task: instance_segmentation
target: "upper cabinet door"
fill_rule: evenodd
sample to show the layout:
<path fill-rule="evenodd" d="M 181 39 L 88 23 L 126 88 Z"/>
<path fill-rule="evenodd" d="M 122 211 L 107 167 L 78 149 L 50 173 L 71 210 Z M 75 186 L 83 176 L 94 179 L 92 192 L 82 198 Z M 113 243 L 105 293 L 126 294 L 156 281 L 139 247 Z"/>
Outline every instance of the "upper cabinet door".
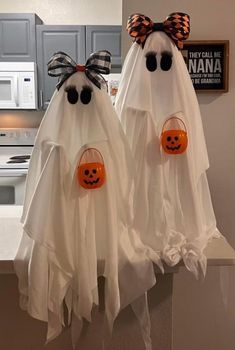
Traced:
<path fill-rule="evenodd" d="M 85 26 L 69 25 L 39 25 L 37 28 L 37 58 L 38 70 L 39 96 L 40 108 L 46 109 L 55 90 L 58 78 L 48 76 L 47 69 L 47 64 L 52 55 L 56 52 L 62 51 L 71 56 L 76 63 L 81 64 L 85 64 Z"/>
<path fill-rule="evenodd" d="M 0 16 L 0 61 L 31 61 L 36 62 L 36 42 L 35 25 L 43 22 L 34 14 L 6 14 L 2 13 Z"/>
<path fill-rule="evenodd" d="M 112 55 L 112 72 L 121 72 L 121 26 L 117 26 L 105 25 L 106 26 L 98 25 L 92 25 L 90 26 L 86 26 L 86 58 L 88 58 L 91 53 L 101 50 L 108 50 Z"/>

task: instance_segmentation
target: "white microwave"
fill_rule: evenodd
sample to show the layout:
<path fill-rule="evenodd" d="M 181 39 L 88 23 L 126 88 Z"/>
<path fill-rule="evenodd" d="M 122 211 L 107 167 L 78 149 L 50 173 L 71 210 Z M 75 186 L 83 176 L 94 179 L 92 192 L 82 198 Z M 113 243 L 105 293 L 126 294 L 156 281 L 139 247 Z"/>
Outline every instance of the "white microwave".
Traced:
<path fill-rule="evenodd" d="M 0 109 L 37 109 L 37 89 L 36 68 L 36 64 L 33 62 L 0 62 Z"/>

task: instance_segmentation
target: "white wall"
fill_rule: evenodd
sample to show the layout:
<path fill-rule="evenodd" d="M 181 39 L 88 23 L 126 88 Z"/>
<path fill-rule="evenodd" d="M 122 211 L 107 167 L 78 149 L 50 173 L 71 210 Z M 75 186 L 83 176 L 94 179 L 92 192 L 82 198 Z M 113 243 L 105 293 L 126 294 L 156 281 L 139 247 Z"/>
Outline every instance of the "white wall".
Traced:
<path fill-rule="evenodd" d="M 98 24 L 96 25 L 109 24 L 120 25 L 122 22 L 122 0 L 47 0 L 0 0 L 0 12 L 17 12 L 35 13 L 42 19 L 45 24 L 78 24 L 82 25 L 89 24 Z"/>
<path fill-rule="evenodd" d="M 191 17 L 191 40 L 214 40 L 225 39 L 230 40 L 229 87 L 229 93 L 217 93 L 197 94 L 201 110 L 210 161 L 210 168 L 208 172 L 208 177 L 213 202 L 219 228 L 235 249 L 235 236 L 234 232 L 235 224 L 235 138 L 235 35 L 234 24 L 235 2 L 231 0 L 199 0 L 195 1 L 181 0 L 144 0 L 123 0 L 123 54 L 127 52 L 131 42 L 125 30 L 125 26 L 128 16 L 135 12 L 143 13 L 151 17 L 155 22 L 159 22 L 172 12 L 179 11 L 188 13 Z M 229 268 L 228 278 L 229 288 L 227 309 L 223 304 L 220 286 L 220 274 L 218 268 L 209 268 L 204 284 L 197 282 L 188 272 L 182 272 L 175 276 L 174 293 L 174 350 L 235 350 L 235 268 Z"/>

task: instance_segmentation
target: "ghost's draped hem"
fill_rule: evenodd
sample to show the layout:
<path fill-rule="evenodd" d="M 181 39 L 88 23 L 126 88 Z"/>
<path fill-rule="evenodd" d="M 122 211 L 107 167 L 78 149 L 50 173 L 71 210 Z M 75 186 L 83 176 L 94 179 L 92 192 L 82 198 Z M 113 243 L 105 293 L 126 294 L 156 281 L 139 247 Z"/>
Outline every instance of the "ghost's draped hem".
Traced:
<path fill-rule="evenodd" d="M 14 262 L 15 268 L 19 281 L 20 305 L 21 308 L 29 313 L 29 315 L 36 319 L 48 323 L 46 341 L 49 342 L 59 335 L 65 325 L 64 303 L 66 295 L 72 286 L 72 280 L 66 273 L 53 263 L 53 259 L 50 259 L 50 253 L 43 247 L 36 243 L 36 249 L 34 245 L 34 250 L 37 250 L 36 256 L 32 260 L 32 255 L 25 267 L 20 266 L 22 262 L 19 252 Z M 43 274 L 30 273 L 30 271 L 35 269 L 36 265 L 41 266 Z M 72 311 L 68 309 L 68 315 Z M 30 242 L 35 245 L 35 242 Z"/>
<path fill-rule="evenodd" d="M 156 281 L 154 277 L 153 265 L 146 262 L 149 260 L 154 261 L 161 268 L 162 264 L 159 255 L 141 244 L 136 248 L 132 255 L 128 255 L 125 249 L 125 241 L 121 243 L 119 248 L 122 252 L 125 263 L 119 265 L 118 272 L 118 279 L 114 278 L 105 272 L 105 260 L 97 259 L 97 277 L 101 276 L 105 277 L 105 294 L 107 294 L 105 301 L 105 315 L 108 334 L 112 334 L 113 324 L 119 312 L 127 306 L 130 305 L 143 296 L 145 292 L 155 285 Z M 45 237 L 45 233 L 38 234 L 38 229 L 34 232 L 33 226 L 27 224 L 27 215 L 23 226 L 26 234 L 31 240 L 36 240 L 36 244 L 47 251 L 48 257 L 48 268 L 53 270 L 49 274 L 49 276 L 54 275 L 53 266 L 60 275 L 59 279 L 64 279 L 66 283 L 66 290 L 62 294 L 64 298 L 50 300 L 50 296 L 48 296 L 48 303 L 54 307 L 48 307 L 48 316 L 43 318 L 41 314 L 36 314 L 27 304 L 24 308 L 33 317 L 48 323 L 47 343 L 57 337 L 61 332 L 64 326 L 63 305 L 67 293 L 71 288 L 74 302 L 66 304 L 70 316 L 72 311 L 79 320 L 85 319 L 91 323 L 91 312 L 94 305 L 98 305 L 98 301 L 94 303 L 94 300 L 87 304 L 85 312 L 81 313 L 78 306 L 78 300 L 82 298 L 79 294 L 77 290 L 73 289 L 72 285 L 73 273 L 62 268 L 61 259 L 63 258 L 60 251 L 57 251 L 55 246 L 53 246 L 45 240 L 40 237 Z M 127 224 L 122 236 L 128 238 L 128 231 L 133 232 Z M 129 288 L 129 282 L 131 279 L 133 283 L 134 288 Z M 118 293 L 114 303 L 113 296 Z M 59 289 L 54 289 L 54 296 Z M 49 280 L 49 286 L 53 283 Z M 94 290 L 88 292 L 93 294 Z M 76 338 L 79 336 L 76 333 Z M 109 300 L 107 296 L 110 295 Z"/>
<path fill-rule="evenodd" d="M 182 239 L 179 239 L 176 243 L 171 245 L 167 244 L 164 248 L 161 254 L 162 259 L 168 266 L 173 267 L 175 266 L 182 260 L 186 268 L 191 272 L 197 278 L 195 279 L 204 278 L 206 274 L 207 264 L 207 259 L 204 253 L 207 246 L 212 240 L 220 238 L 222 236 L 220 232 L 216 229 L 205 241 L 205 238 L 196 240 L 191 242 L 186 240 L 181 234 L 177 234 L 182 236 Z"/>
<path fill-rule="evenodd" d="M 58 266 L 56 261 L 53 262 L 54 252 L 42 245 L 36 242 L 38 250 L 42 249 L 47 252 L 47 261 L 44 262 L 49 273 L 45 277 L 44 284 L 38 290 L 34 289 L 29 285 L 28 281 L 22 284 L 19 289 L 20 295 L 20 306 L 23 310 L 28 312 L 30 316 L 36 319 L 47 323 L 47 330 L 46 345 L 60 334 L 66 325 L 72 326 L 72 337 L 78 339 L 82 326 L 84 320 L 92 323 L 91 312 L 93 307 L 99 305 L 98 301 L 91 304 L 91 308 L 89 314 L 83 314 L 79 307 L 79 293 L 74 289 L 72 276 Z M 143 301 L 146 289 L 149 289 L 155 285 L 156 281 L 153 277 L 151 283 L 149 282 L 147 288 L 145 284 L 141 285 L 145 278 L 138 280 L 139 292 L 137 293 L 121 305 L 121 299 L 126 296 L 127 291 L 125 285 L 121 285 L 122 281 L 130 280 L 131 277 L 135 277 L 136 272 L 138 273 L 138 269 L 132 268 L 131 264 L 127 264 L 122 266 L 119 272 L 119 293 L 121 289 L 121 294 L 120 298 L 116 298 L 117 305 L 115 305 L 109 304 L 109 299 L 105 301 L 106 332 L 110 338 L 113 329 L 113 325 L 118 313 L 128 305 L 134 306 L 135 304 Z M 104 294 L 115 287 L 116 280 L 109 276 L 105 276 L 103 259 L 97 262 L 99 272 L 97 277 L 104 276 L 106 281 Z M 148 316 L 148 307 L 135 310 L 137 318 L 145 322 L 144 318 Z M 72 324 L 74 315 L 81 324 L 76 330 Z M 148 265 L 143 271 L 143 275 L 149 272 L 150 277 L 152 265 Z M 44 300 L 41 293 L 41 288 L 47 289 L 46 297 Z M 91 293 L 97 294 L 98 283 Z M 17 273 L 19 280 L 23 279 L 18 270 Z M 28 263 L 28 273 L 30 270 L 31 260 Z M 65 319 L 65 305 L 67 309 L 67 316 Z M 37 280 L 37 276 L 33 275 L 34 281 Z M 128 271 L 131 267 L 131 273 Z M 144 326 L 142 331 L 146 330 Z M 143 261 L 144 256 L 142 251 Z M 17 261 L 14 262 L 17 266 Z M 140 269 L 142 268 L 140 262 Z"/>
<path fill-rule="evenodd" d="M 91 292 L 94 296 L 90 309 L 85 308 L 86 312 L 82 312 L 79 302 L 80 297 L 78 292 L 74 286 L 74 281 L 73 276 L 69 276 L 69 274 L 58 266 L 56 262 L 53 261 L 54 253 L 50 250 L 32 240 L 31 243 L 33 243 L 38 251 L 37 258 L 32 259 L 32 256 L 28 261 L 27 265 L 23 270 L 21 265 L 22 261 L 20 255 L 17 256 L 14 262 L 15 270 L 19 280 L 19 294 L 20 306 L 22 310 L 27 311 L 29 315 L 36 319 L 47 323 L 47 329 L 46 344 L 58 337 L 66 325 L 70 326 L 73 321 L 72 317 L 72 313 L 82 322 L 83 319 L 91 323 L 91 311 L 94 305 L 98 305 L 98 300 L 96 301 L 95 295 L 97 294 L 98 286 L 98 282 Z M 42 282 L 38 282 L 42 277 L 30 271 L 36 267 L 31 264 L 38 265 L 42 264 L 44 266 L 47 273 L 44 273 Z M 72 330 L 72 333 L 75 332 L 77 337 L 81 331 L 76 330 Z M 24 274 L 28 275 L 26 279 L 24 279 Z M 41 250 L 43 252 L 44 256 L 40 255 Z M 44 258 L 42 263 L 41 259 L 43 256 Z M 65 311 L 67 307 L 67 312 Z"/>

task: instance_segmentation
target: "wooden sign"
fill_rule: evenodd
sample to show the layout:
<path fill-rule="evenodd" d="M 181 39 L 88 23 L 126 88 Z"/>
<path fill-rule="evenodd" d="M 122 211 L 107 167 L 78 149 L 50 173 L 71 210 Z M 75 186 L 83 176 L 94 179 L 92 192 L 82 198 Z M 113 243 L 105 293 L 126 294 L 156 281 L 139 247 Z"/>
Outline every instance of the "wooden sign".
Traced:
<path fill-rule="evenodd" d="M 184 47 L 182 51 L 183 56 L 189 72 L 192 82 L 194 86 L 195 90 L 202 92 L 210 92 L 214 91 L 221 92 L 228 92 L 228 72 L 229 50 L 229 40 L 220 40 L 218 41 L 189 41 L 184 43 Z"/>

